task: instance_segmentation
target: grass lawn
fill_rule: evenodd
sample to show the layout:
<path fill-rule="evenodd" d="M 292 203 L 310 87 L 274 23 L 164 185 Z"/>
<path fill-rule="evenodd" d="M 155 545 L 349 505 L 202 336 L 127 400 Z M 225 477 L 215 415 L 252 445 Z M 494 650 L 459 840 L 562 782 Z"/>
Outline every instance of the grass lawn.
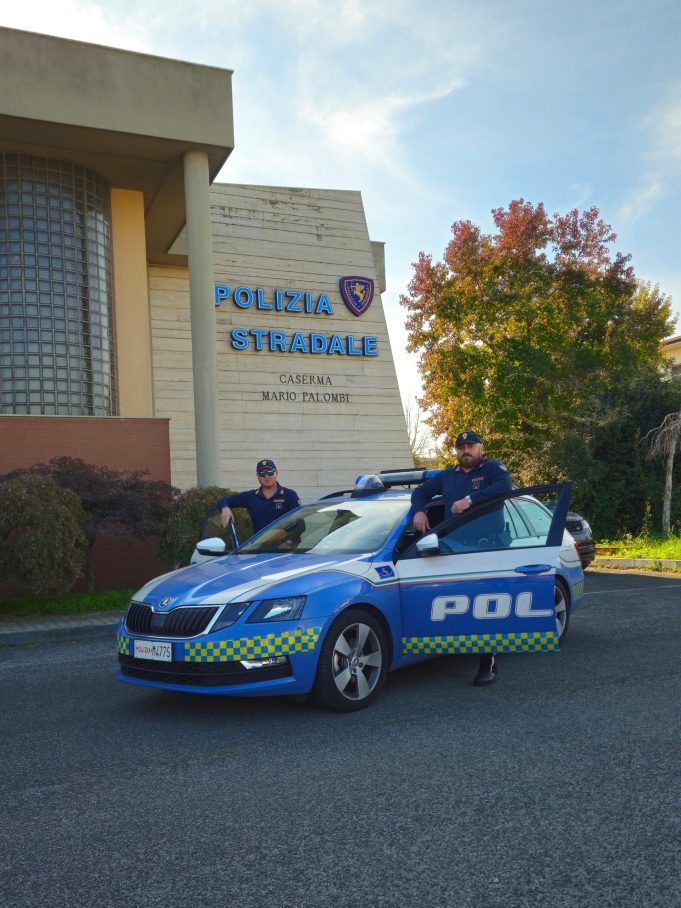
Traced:
<path fill-rule="evenodd" d="M 130 589 L 119 590 L 91 593 L 72 593 L 56 596 L 29 596 L 8 600 L 0 601 L 0 621 L 7 618 L 46 615 L 66 615 L 114 610 L 123 610 L 128 604 L 134 590 Z"/>
<path fill-rule="evenodd" d="M 666 538 L 660 536 L 652 535 L 636 537 L 629 537 L 612 540 L 600 540 L 597 545 L 612 546 L 615 550 L 610 557 L 644 558 L 657 559 L 668 559 L 681 560 L 681 536 L 673 534 Z"/>

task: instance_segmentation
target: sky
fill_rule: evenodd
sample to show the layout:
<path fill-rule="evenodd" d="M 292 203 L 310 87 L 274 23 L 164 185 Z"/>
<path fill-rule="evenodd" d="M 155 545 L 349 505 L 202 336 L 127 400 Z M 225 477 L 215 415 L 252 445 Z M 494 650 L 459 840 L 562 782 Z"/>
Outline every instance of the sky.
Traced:
<path fill-rule="evenodd" d="M 33 0 L 28 4 L 0 0 L 0 25 L 233 69 L 235 149 L 217 179 L 229 182 L 361 190 L 371 238 L 386 242 L 387 291 L 383 298 L 404 404 L 421 391 L 416 356 L 405 353 L 404 312 L 399 303 L 420 250 L 441 258 L 455 220 L 469 219 L 491 232 L 491 210 L 519 197 L 544 205 L 549 213 L 596 205 L 617 234 L 616 250 L 631 254 L 636 274 L 672 296 L 675 317 L 681 315 L 681 62 L 681 4 L 676 0 L 570 0 L 517 0 L 509 2 L 438 0 L 188 0 L 108 0 L 104 3 L 75 0 Z"/>

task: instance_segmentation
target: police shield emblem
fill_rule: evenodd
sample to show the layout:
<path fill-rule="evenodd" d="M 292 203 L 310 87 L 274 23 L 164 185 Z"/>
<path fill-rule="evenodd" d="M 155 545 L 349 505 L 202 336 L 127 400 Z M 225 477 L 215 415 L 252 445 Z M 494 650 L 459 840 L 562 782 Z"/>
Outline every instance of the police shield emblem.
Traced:
<path fill-rule="evenodd" d="M 356 316 L 361 316 L 367 311 L 373 299 L 374 291 L 374 280 L 357 276 L 347 276 L 341 278 L 339 282 L 340 290 L 343 300 L 350 311 Z"/>

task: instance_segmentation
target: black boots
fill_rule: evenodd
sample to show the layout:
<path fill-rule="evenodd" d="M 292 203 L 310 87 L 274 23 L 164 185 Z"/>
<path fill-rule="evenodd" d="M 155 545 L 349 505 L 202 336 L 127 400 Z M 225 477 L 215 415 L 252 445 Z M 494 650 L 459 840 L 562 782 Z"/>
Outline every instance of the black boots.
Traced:
<path fill-rule="evenodd" d="M 478 671 L 473 682 L 475 686 L 487 686 L 497 681 L 497 669 L 496 658 L 494 654 L 480 654 Z"/>

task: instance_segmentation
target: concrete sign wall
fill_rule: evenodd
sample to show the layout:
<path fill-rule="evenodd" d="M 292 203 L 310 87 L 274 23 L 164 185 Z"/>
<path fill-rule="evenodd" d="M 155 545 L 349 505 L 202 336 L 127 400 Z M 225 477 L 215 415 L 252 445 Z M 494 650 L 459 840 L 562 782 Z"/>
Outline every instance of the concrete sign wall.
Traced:
<path fill-rule="evenodd" d="M 282 482 L 307 498 L 352 485 L 358 473 L 409 465 L 412 460 L 379 289 L 379 282 L 359 192 L 214 184 L 211 190 L 215 297 L 205 303 L 215 307 L 222 436 L 222 484 L 239 489 L 255 486 L 254 463 L 269 456 L 278 463 Z M 195 463 L 190 331 L 187 275 L 184 269 L 153 266 L 150 274 L 155 413 L 170 418 L 173 482 L 183 487 L 195 484 Z M 181 237 L 173 251 L 181 252 Z"/>

